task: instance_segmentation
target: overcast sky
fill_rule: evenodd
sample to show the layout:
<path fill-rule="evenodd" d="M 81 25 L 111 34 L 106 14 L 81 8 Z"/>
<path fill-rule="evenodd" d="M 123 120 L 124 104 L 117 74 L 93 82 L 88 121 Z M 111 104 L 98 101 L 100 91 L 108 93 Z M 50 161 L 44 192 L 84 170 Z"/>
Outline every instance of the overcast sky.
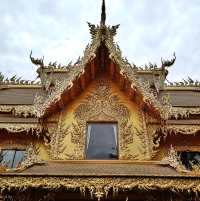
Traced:
<path fill-rule="evenodd" d="M 0 71 L 9 77 L 15 74 L 31 80 L 35 79 L 36 75 L 36 66 L 32 65 L 29 58 L 30 51 L 33 50 L 34 57 L 45 57 L 45 63 L 57 61 L 62 64 L 66 64 L 82 55 L 85 47 L 90 40 L 89 30 L 86 21 L 96 24 L 100 22 L 100 18 L 101 0 L 31 0 L 1 0 L 0 5 Z M 127 57 L 130 63 L 135 63 L 136 65 L 143 66 L 147 63 L 151 62 L 160 65 L 160 58 L 172 58 L 173 52 L 176 52 L 177 60 L 174 66 L 170 68 L 169 80 L 180 80 L 189 76 L 195 79 L 200 79 L 200 0 L 106 0 L 107 14 L 107 24 L 113 25 L 117 24 L 121 24 L 116 39 L 122 49 L 123 55 Z"/>

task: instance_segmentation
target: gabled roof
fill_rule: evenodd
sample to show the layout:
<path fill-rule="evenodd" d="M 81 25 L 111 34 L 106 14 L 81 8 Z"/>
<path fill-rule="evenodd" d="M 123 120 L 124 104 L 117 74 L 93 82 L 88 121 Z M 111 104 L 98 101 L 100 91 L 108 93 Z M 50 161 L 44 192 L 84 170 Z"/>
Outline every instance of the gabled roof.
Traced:
<path fill-rule="evenodd" d="M 91 37 L 92 35 L 92 40 L 91 44 L 87 46 L 84 52 L 84 55 L 80 61 L 80 62 L 75 65 L 70 67 L 66 76 L 62 79 L 56 82 L 54 90 L 45 97 L 39 96 L 35 102 L 39 117 L 43 117 L 44 115 L 48 113 L 48 109 L 53 105 L 60 101 L 63 94 L 73 87 L 75 81 L 79 78 L 85 73 L 85 69 L 88 63 L 89 63 L 96 58 L 96 53 L 103 43 L 108 50 L 109 55 L 109 59 L 113 61 L 118 67 L 118 71 L 123 78 L 131 82 L 131 88 L 136 91 L 142 96 L 142 100 L 147 106 L 154 108 L 155 112 L 159 114 L 160 118 L 164 118 L 165 114 L 165 108 L 159 100 L 155 97 L 153 93 L 150 92 L 149 86 L 145 85 L 137 78 L 136 68 L 130 64 L 127 60 L 122 57 L 121 51 L 118 45 L 114 41 L 114 37 L 116 34 L 119 25 L 113 26 L 96 26 L 88 23 L 90 29 Z M 38 70 L 38 72 L 42 73 L 43 67 L 41 66 Z"/>
<path fill-rule="evenodd" d="M 102 44 L 107 48 L 109 59 L 116 64 L 118 73 L 122 78 L 131 84 L 131 88 L 141 96 L 141 101 L 145 107 L 152 109 L 160 119 L 167 119 L 172 115 L 183 112 L 187 110 L 182 111 L 182 109 L 177 110 L 171 107 L 175 105 L 172 97 L 172 106 L 162 104 L 162 96 L 158 98 L 152 91 L 149 84 L 141 80 L 141 76 L 149 74 L 158 75 L 160 80 L 161 86 L 163 85 L 163 92 L 164 96 L 169 94 L 164 92 L 173 86 L 164 87 L 164 83 L 167 73 L 166 67 L 173 65 L 176 59 L 175 53 L 173 60 L 165 60 L 161 59 L 161 66 L 159 67 L 155 64 L 149 63 L 144 69 L 129 63 L 127 59 L 122 57 L 122 53 L 117 43 L 115 43 L 114 38 L 117 32 L 119 25 L 113 26 L 106 26 L 106 20 L 105 3 L 103 0 L 101 19 L 100 25 L 95 25 L 88 23 L 92 40 L 90 44 L 86 46 L 83 57 L 78 59 L 78 61 L 74 64 L 70 63 L 66 66 L 57 65 L 57 63 L 50 62 L 48 66 L 44 66 L 44 58 L 36 59 L 32 56 L 32 51 L 30 56 L 31 62 L 40 67 L 37 71 L 41 79 L 41 84 L 25 81 L 21 80 L 15 76 L 9 80 L 5 80 L 0 73 L 0 87 L 5 87 L 6 84 L 28 85 L 24 88 L 30 88 L 29 84 L 34 85 L 35 91 L 33 94 L 31 89 L 30 91 L 31 95 L 27 97 L 28 101 L 23 102 L 21 91 L 17 97 L 19 96 L 20 100 L 18 104 L 22 105 L 21 103 L 28 105 L 25 109 L 27 113 L 32 113 L 31 115 L 41 118 L 51 113 L 51 107 L 61 102 L 64 95 L 66 93 L 76 85 L 78 80 L 84 75 L 86 74 L 86 69 L 88 64 L 95 60 L 97 56 L 98 49 L 100 49 Z M 0 104 L 4 104 L 3 109 L 0 108 L 0 111 L 9 110 L 10 106 L 6 106 L 5 101 Z M 23 112 L 20 106 L 13 106 L 13 111 L 18 111 L 19 107 L 21 111 L 16 113 L 23 113 Z M 184 83 L 189 84 L 198 85 L 198 82 L 195 82 L 190 79 Z M 155 85 L 160 83 L 154 83 L 156 89 L 158 92 L 161 88 Z M 191 112 L 195 112 L 199 114 L 199 107 Z M 59 77 L 53 77 L 52 74 L 59 74 Z M 14 104 L 11 100 L 14 100 L 10 97 L 10 104 Z M 193 97 L 197 102 L 198 97 Z M 191 105 L 179 105 L 184 107 Z M 7 99 L 3 92 L 0 95 L 3 95 Z M 43 92 L 38 94 L 38 91 L 42 91 Z M 50 86 L 52 90 L 49 90 Z M 197 107 L 197 104 L 193 105 Z M 53 83 L 53 88 L 51 87 Z"/>

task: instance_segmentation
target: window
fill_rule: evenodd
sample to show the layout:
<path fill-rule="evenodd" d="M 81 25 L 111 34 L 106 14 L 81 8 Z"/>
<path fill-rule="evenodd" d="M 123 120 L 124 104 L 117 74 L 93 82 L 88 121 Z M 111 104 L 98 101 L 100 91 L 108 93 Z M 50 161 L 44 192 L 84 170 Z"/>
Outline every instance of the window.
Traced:
<path fill-rule="evenodd" d="M 200 166 L 200 152 L 180 152 L 180 158 L 183 165 L 184 165 L 186 169 L 191 170 L 192 170 L 192 167 L 195 166 Z"/>
<path fill-rule="evenodd" d="M 22 161 L 24 156 L 25 150 L 9 149 L 4 149 L 0 151 L 0 165 L 7 166 L 5 167 L 11 168 L 15 168 L 19 166 Z"/>
<path fill-rule="evenodd" d="M 113 160 L 118 158 L 118 145 L 117 128 L 117 124 L 115 123 L 88 123 L 87 128 L 87 133 L 86 152 L 86 158 L 89 159 L 108 159 Z"/>

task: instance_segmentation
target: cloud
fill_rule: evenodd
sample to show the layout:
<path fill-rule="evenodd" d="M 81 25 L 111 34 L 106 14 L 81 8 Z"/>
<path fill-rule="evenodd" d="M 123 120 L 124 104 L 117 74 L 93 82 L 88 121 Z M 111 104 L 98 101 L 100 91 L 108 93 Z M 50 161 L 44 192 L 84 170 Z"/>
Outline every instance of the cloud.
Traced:
<path fill-rule="evenodd" d="M 51 0 L 32 1 L 20 0 L 16 1 L 8 0 L 1 2 L 0 13 L 0 22 L 1 26 L 0 35 L 1 40 L 0 47 L 0 71 L 9 76 L 16 74 L 28 79 L 34 79 L 36 76 L 36 68 L 31 63 L 29 59 L 29 54 L 32 49 L 34 56 L 39 57 L 45 56 L 45 62 L 56 61 L 65 64 L 81 56 L 86 45 L 90 41 L 90 37 L 86 21 L 89 21 L 96 24 L 100 22 L 100 15 L 101 1 L 91 0 L 61 0 L 57 1 Z M 200 70 L 199 63 L 200 47 L 199 43 L 200 33 L 200 22 L 198 21 L 200 10 L 200 1 L 196 0 L 191 1 L 185 0 L 180 1 L 178 0 L 143 0 L 139 1 L 133 0 L 107 0 L 107 22 L 110 24 L 121 24 L 116 40 L 120 45 L 124 56 L 127 56 L 130 62 L 143 66 L 147 63 L 151 62 L 160 64 L 160 57 L 170 58 L 175 50 L 177 56 L 177 60 L 174 66 L 170 69 L 169 80 L 179 80 L 188 76 L 196 79 L 200 79 Z"/>

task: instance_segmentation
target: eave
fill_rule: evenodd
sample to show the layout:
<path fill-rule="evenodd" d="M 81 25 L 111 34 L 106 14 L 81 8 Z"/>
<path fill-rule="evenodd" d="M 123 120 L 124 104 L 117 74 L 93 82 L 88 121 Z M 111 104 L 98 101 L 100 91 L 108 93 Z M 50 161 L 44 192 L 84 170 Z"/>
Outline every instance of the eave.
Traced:
<path fill-rule="evenodd" d="M 11 89 L 9 88 L 15 89 L 19 89 L 17 88 L 24 89 L 40 89 L 43 87 L 40 85 L 27 85 L 21 84 L 23 85 L 17 84 L 19 85 L 13 84 L 7 84 L 9 85 L 6 84 L 4 85 L 0 85 L 0 90 L 7 89 Z"/>
<path fill-rule="evenodd" d="M 200 191 L 199 175 L 188 173 L 180 173 L 168 166 L 159 165 L 157 161 L 145 162 L 123 161 L 98 161 L 98 163 L 95 161 L 46 161 L 46 164 L 42 165 L 35 165 L 20 172 L 0 173 L 0 189 L 4 190 L 9 187 L 9 189 L 16 188 L 22 189 L 36 188 L 40 187 L 40 189 L 45 188 L 53 190 L 58 190 L 61 188 L 72 189 L 70 188 L 76 189 L 85 188 L 89 189 L 98 187 L 111 189 L 116 188 L 120 190 L 130 190 L 134 188 L 143 189 L 155 189 L 166 190 L 175 189 L 178 191 L 189 190 L 196 191 Z"/>
<path fill-rule="evenodd" d="M 148 177 L 144 176 L 122 177 L 113 177 L 109 176 L 105 177 L 100 177 L 94 176 L 90 177 L 70 176 L 72 177 L 60 176 L 34 176 L 28 175 L 24 176 L 4 175 L 0 175 L 0 181 L 1 185 L 0 188 L 2 192 L 9 189 L 10 191 L 18 189 L 22 189 L 27 190 L 32 189 L 49 190 L 54 191 L 63 190 L 67 191 L 72 190 L 79 190 L 80 192 L 88 190 L 90 192 L 95 195 L 95 193 L 100 191 L 102 194 L 102 196 L 106 196 L 106 192 L 112 192 L 114 188 L 117 191 L 123 191 L 125 190 L 130 192 L 134 189 L 143 190 L 172 190 L 176 192 L 184 192 L 182 191 L 191 192 L 200 192 L 200 186 L 199 177 L 163 177 Z"/>
<path fill-rule="evenodd" d="M 164 88 L 159 91 L 200 91 L 200 87 L 198 86 L 165 86 Z"/>

